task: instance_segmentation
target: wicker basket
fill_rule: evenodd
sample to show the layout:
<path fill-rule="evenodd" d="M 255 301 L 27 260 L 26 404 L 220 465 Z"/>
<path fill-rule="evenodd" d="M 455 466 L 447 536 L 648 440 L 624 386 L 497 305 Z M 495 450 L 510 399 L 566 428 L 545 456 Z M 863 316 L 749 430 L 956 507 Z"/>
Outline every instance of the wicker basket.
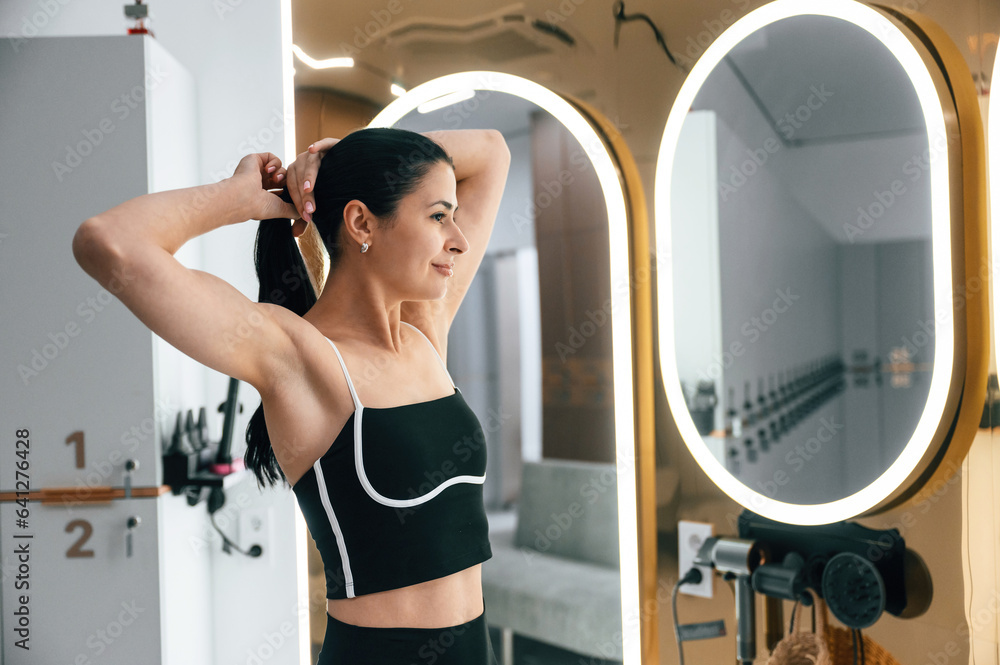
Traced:
<path fill-rule="evenodd" d="M 900 665 L 898 661 L 881 645 L 866 635 L 862 634 L 860 630 L 856 630 L 857 636 L 861 638 L 859 644 L 851 634 L 855 632 L 848 628 L 835 627 L 827 625 L 827 640 L 833 664 L 838 665 L 852 665 L 856 662 L 860 665 Z M 855 657 L 856 643 L 860 649 Z"/>
<path fill-rule="evenodd" d="M 792 629 L 775 647 L 768 660 L 768 665 L 833 665 L 828 644 L 828 632 L 826 606 L 817 606 L 816 623 L 812 632 L 803 631 L 803 605 L 797 601 L 793 610 Z M 816 605 L 820 604 L 823 600 L 816 598 Z"/>
<path fill-rule="evenodd" d="M 803 606 L 797 602 L 793 611 L 793 630 L 776 645 L 768 661 L 768 665 L 869 665 L 900 665 L 898 661 L 881 645 L 859 631 L 829 625 L 828 611 L 824 599 L 815 597 L 815 623 L 813 632 L 803 632 Z"/>

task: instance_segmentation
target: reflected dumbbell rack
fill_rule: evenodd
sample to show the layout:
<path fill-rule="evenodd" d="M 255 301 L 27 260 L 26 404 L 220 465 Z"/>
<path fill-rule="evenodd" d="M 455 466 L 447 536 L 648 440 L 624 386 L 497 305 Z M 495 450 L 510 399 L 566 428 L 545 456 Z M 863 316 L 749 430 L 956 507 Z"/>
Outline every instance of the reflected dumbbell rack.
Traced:
<path fill-rule="evenodd" d="M 783 371 L 780 378 L 774 373 L 767 376 L 769 386 L 765 386 L 765 377 L 759 377 L 756 401 L 751 394 L 751 381 L 744 381 L 744 400 L 739 409 L 735 402 L 735 390 L 731 385 L 728 389 L 729 403 L 726 415 L 726 466 L 734 473 L 738 473 L 741 459 L 751 464 L 756 463 L 761 455 L 769 452 L 772 445 L 793 431 L 798 424 L 846 389 L 846 365 L 840 357 L 833 353 L 818 359 Z"/>

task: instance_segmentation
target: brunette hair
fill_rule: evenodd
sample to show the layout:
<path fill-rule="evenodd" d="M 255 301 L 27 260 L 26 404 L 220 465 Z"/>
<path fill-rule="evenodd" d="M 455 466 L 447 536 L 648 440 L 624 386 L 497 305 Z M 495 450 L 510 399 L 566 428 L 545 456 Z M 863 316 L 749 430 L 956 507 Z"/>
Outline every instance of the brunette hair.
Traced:
<path fill-rule="evenodd" d="M 343 210 L 348 202 L 355 199 L 362 201 L 378 219 L 382 228 L 391 229 L 397 222 L 395 215 L 401 200 L 418 187 L 422 179 L 435 163 L 444 162 L 454 167 L 453 161 L 440 145 L 419 133 L 395 128 L 368 128 L 352 132 L 337 143 L 323 156 L 313 189 L 316 209 L 311 217 L 330 257 L 331 271 L 342 255 Z M 260 220 L 255 243 L 255 266 L 259 284 L 258 301 L 282 305 L 301 316 L 315 304 L 317 298 L 300 251 L 291 230 L 291 220 L 284 218 Z M 246 431 L 245 465 L 255 474 L 260 489 L 266 483 L 273 487 L 280 480 L 288 482 L 274 457 L 261 404 L 249 421 Z M 286 202 L 292 202 L 286 186 L 279 195 Z"/>

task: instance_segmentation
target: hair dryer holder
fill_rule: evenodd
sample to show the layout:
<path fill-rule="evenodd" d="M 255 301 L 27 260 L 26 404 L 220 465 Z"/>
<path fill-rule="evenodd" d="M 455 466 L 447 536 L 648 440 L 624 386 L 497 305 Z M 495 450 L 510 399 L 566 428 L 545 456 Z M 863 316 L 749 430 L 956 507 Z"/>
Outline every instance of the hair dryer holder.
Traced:
<path fill-rule="evenodd" d="M 178 411 L 175 429 L 169 446 L 162 456 L 164 484 L 169 485 L 174 495 L 186 494 L 189 505 L 194 506 L 206 495 L 206 488 L 222 488 L 225 477 L 246 467 L 241 459 L 232 460 L 230 453 L 236 412 L 242 412 L 242 405 L 237 402 L 238 379 L 230 378 L 227 400 L 219 405 L 218 411 L 224 414 L 223 432 L 221 440 L 215 443 L 208 441 L 206 426 L 206 408 L 200 407 L 197 423 L 190 408 L 185 415 Z"/>

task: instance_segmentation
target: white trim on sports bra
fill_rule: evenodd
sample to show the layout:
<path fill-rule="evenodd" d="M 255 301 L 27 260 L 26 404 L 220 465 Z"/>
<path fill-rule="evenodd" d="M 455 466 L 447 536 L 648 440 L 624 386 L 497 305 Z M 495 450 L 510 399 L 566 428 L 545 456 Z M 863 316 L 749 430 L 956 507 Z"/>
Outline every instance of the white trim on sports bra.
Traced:
<path fill-rule="evenodd" d="M 362 453 L 362 415 L 365 408 L 360 402 L 342 356 L 333 341 L 328 339 L 336 354 L 346 377 L 350 391 L 356 407 L 354 432 L 355 442 L 355 460 L 358 477 L 367 494 L 379 504 L 395 507 L 407 507 L 425 503 L 449 486 L 461 482 L 473 484 L 482 484 L 486 476 L 458 476 L 443 483 L 428 493 L 416 498 L 406 500 L 392 499 L 384 496 L 375 490 L 365 474 Z M 330 499 L 321 464 L 323 455 L 313 465 L 319 496 L 332 530 L 335 535 L 343 569 L 346 595 L 349 599 L 355 597 L 353 575 L 344 536 Z M 415 326 L 407 324 L 422 335 L 434 350 L 456 392 L 460 392 L 451 377 L 443 360 L 428 338 Z"/>
<path fill-rule="evenodd" d="M 384 496 L 373 487 L 365 472 L 363 458 L 362 426 L 364 407 L 358 397 L 341 354 L 332 340 L 327 338 L 334 350 L 343 369 L 348 385 L 356 406 L 354 428 L 355 460 L 357 474 L 362 485 L 368 495 L 375 501 L 383 505 L 394 507 L 411 507 L 425 503 L 439 494 L 448 487 L 460 483 L 483 484 L 486 476 L 460 475 L 449 479 L 423 495 L 409 499 L 396 499 Z M 442 358 L 428 338 L 418 328 L 402 321 L 422 335 L 434 351 L 452 384 L 456 391 L 460 392 L 450 375 Z M 320 483 L 321 488 L 325 491 L 325 487 Z M 320 460 L 317 460 L 316 464 L 318 468 Z"/>
<path fill-rule="evenodd" d="M 350 559 L 346 549 L 346 545 L 343 533 L 332 506 L 320 462 L 318 460 L 314 466 L 319 496 L 335 536 L 341 560 L 345 578 L 346 597 L 354 597 L 354 583 L 350 563 Z"/>

